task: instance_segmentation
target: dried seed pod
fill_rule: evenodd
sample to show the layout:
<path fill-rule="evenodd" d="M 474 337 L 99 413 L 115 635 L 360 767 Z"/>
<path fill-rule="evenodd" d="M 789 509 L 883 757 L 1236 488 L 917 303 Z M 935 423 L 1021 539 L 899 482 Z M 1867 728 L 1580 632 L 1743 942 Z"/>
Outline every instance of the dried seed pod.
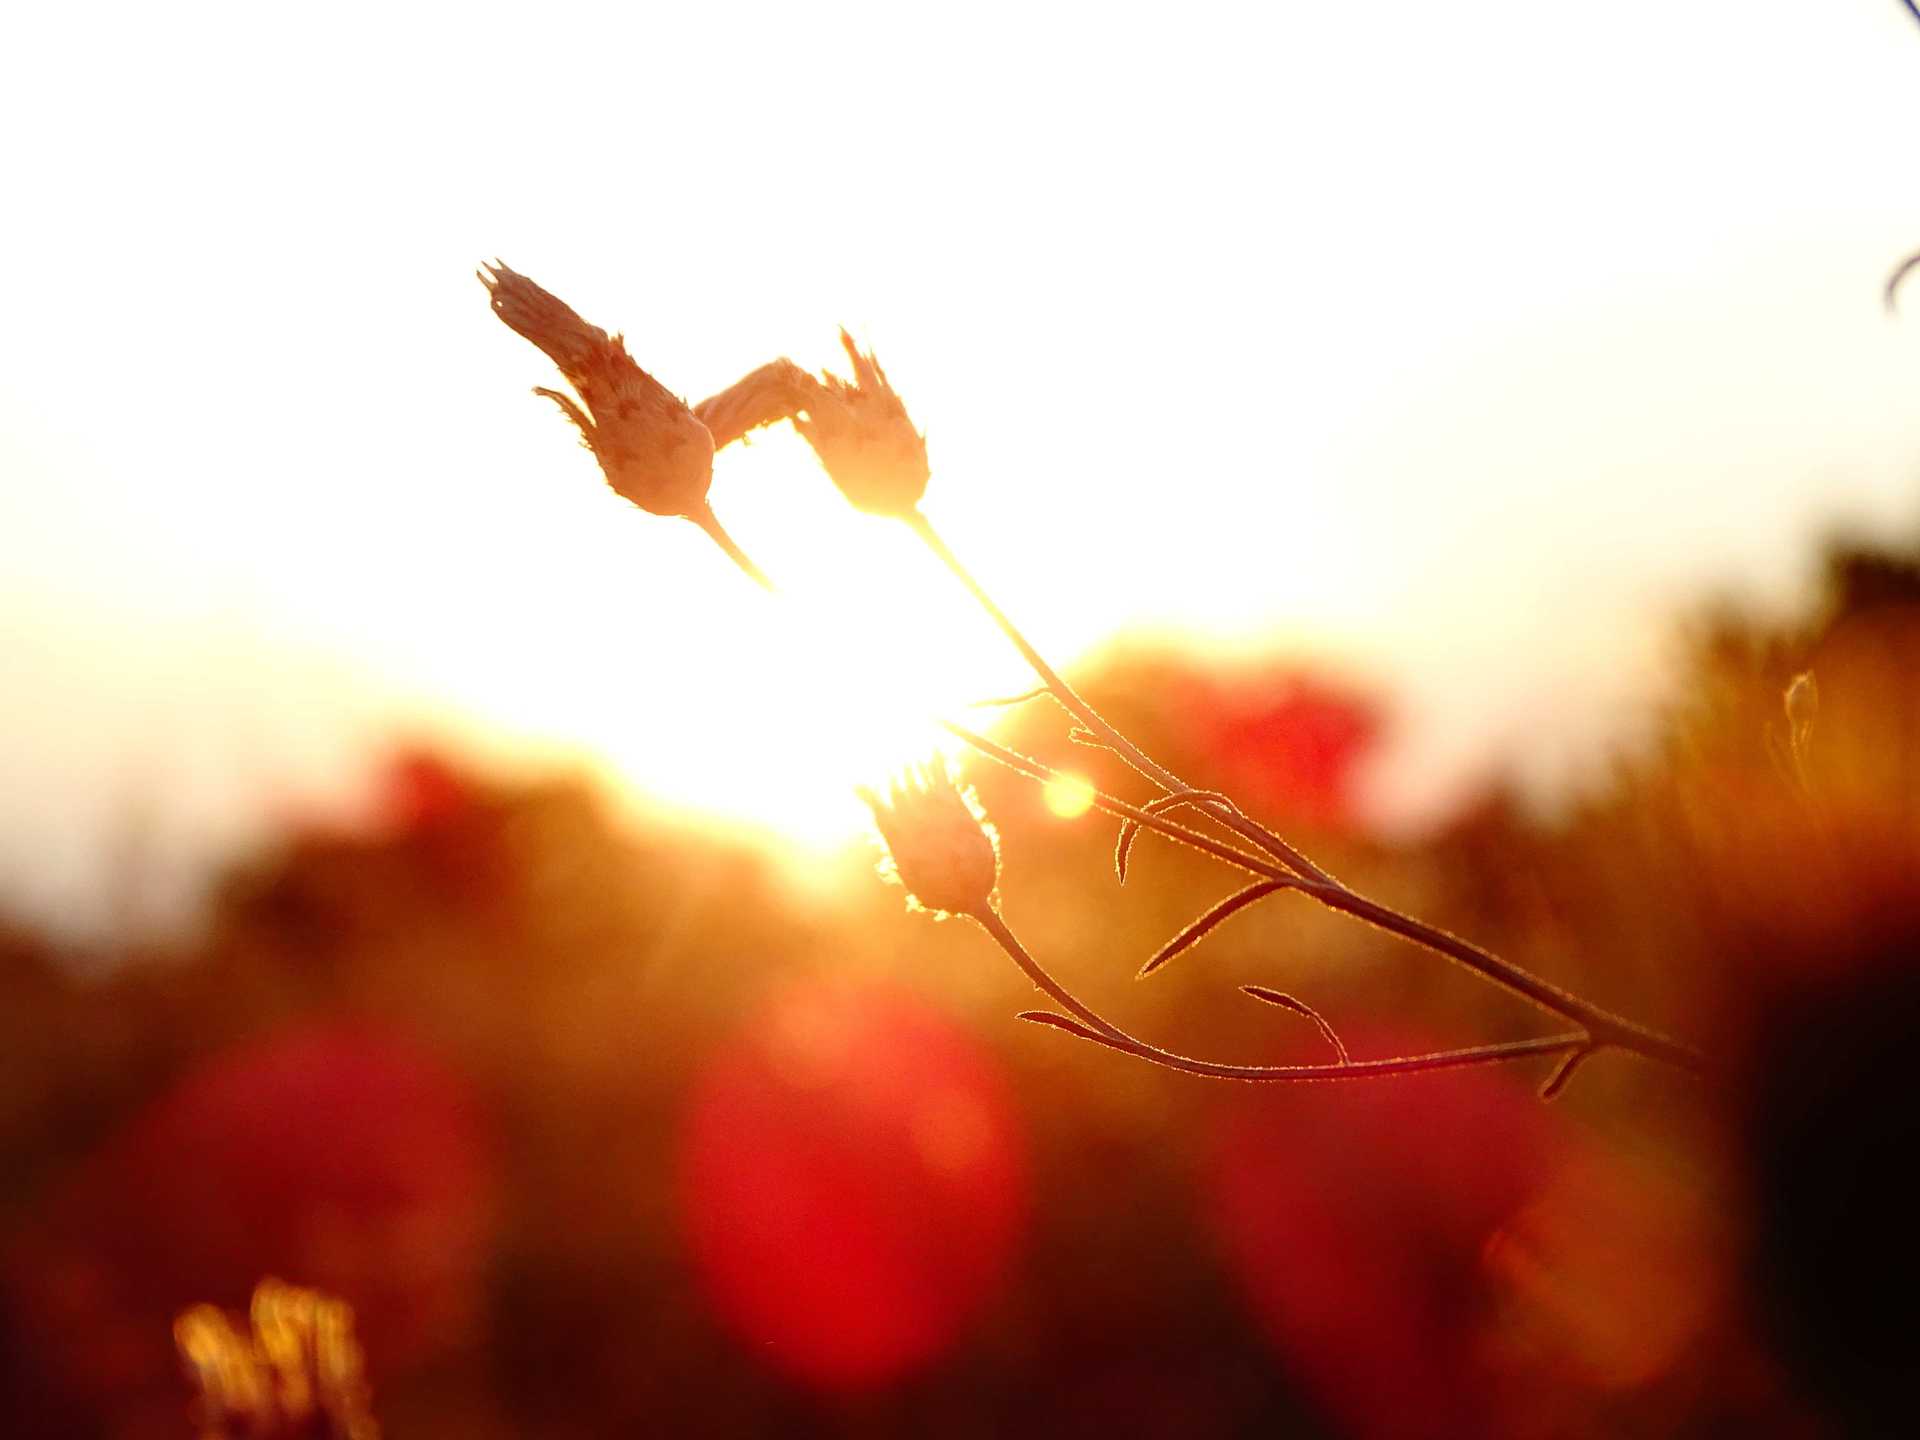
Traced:
<path fill-rule="evenodd" d="M 899 517 L 915 512 L 931 475 L 923 436 L 915 429 L 902 402 L 871 352 L 862 354 L 844 328 L 839 334 L 854 371 L 852 382 L 825 373 L 805 416 L 795 417 L 795 428 L 814 450 L 838 488 L 856 508 L 869 513 Z"/>
<path fill-rule="evenodd" d="M 759 368 L 694 407 L 695 414 L 710 431 L 716 451 L 758 429 L 795 417 L 815 402 L 823 387 L 792 361 L 783 357 Z"/>
<path fill-rule="evenodd" d="M 580 399 L 540 386 L 534 392 L 553 400 L 577 427 L 615 493 L 652 514 L 699 519 L 707 514 L 714 444 L 711 435 L 691 410 L 630 358 L 620 337 L 593 325 L 541 286 L 497 261 L 478 272 L 491 295 L 492 308 L 502 321 L 545 353 L 561 371 Z"/>
<path fill-rule="evenodd" d="M 955 785 L 944 760 L 938 758 L 893 781 L 885 801 L 867 789 L 859 791 L 871 810 L 892 862 L 893 875 L 908 891 L 910 903 L 942 917 L 954 914 L 979 915 L 992 907 L 999 866 L 997 836 L 980 811 L 971 790 Z"/>
<path fill-rule="evenodd" d="M 858 510 L 901 518 L 915 511 L 931 475 L 924 441 L 872 353 L 862 353 L 844 328 L 839 334 L 854 371 L 852 381 L 826 373 L 817 378 L 784 357 L 764 366 L 697 406 L 697 414 L 711 428 L 717 448 L 755 429 L 787 418 L 811 447 L 839 489 Z"/>

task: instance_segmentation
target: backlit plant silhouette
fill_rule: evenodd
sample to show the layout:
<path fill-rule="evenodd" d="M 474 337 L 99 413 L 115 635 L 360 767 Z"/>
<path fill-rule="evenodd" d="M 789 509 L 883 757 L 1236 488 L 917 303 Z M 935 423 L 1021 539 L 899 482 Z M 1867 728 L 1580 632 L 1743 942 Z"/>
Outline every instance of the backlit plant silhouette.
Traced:
<path fill-rule="evenodd" d="M 931 474 L 924 441 L 874 357 L 841 332 L 854 377 L 812 376 L 787 359 L 775 360 L 690 408 L 629 358 L 621 340 L 587 321 L 532 281 L 497 262 L 481 271 L 496 315 L 555 360 L 582 403 L 544 388 L 579 429 L 615 492 L 648 512 L 696 522 L 749 577 L 771 591 L 774 583 L 727 534 L 707 503 L 713 451 L 764 426 L 790 421 L 850 504 L 906 525 L 964 586 L 1036 674 L 1038 687 L 995 705 L 1049 698 L 1070 716 L 1074 741 L 1112 752 L 1157 789 L 1158 796 L 1140 805 L 1094 789 L 1092 804 L 1120 821 L 1114 856 L 1116 879 L 1125 884 L 1133 845 L 1144 829 L 1188 845 L 1249 877 L 1247 885 L 1193 919 L 1145 962 L 1143 976 L 1181 955 L 1234 914 L 1289 890 L 1446 957 L 1558 1019 L 1567 1027 L 1552 1035 L 1420 1054 L 1356 1060 L 1317 1010 L 1287 993 L 1254 984 L 1245 993 L 1313 1021 L 1334 1055 L 1328 1063 L 1270 1066 L 1221 1063 L 1169 1052 L 1130 1035 L 1081 1001 L 1034 958 L 1006 922 L 998 907 L 999 842 L 970 791 L 955 783 L 941 758 L 896 782 L 887 796 L 866 794 L 900 882 L 919 908 L 976 921 L 1059 1010 L 1024 1011 L 1021 1017 L 1167 1068 L 1203 1076 L 1255 1081 L 1344 1081 L 1552 1055 L 1559 1060 L 1541 1091 L 1550 1098 L 1597 1052 L 1617 1049 L 1697 1073 L 1708 1068 L 1695 1049 L 1594 1004 L 1471 942 L 1357 893 L 1220 791 L 1196 787 L 1160 764 L 1116 728 L 1047 661 L 973 577 L 918 508 Z M 1058 771 L 956 722 L 944 727 L 977 752 L 1039 783 L 1059 780 Z M 1181 822 L 1181 812 L 1213 831 Z"/>

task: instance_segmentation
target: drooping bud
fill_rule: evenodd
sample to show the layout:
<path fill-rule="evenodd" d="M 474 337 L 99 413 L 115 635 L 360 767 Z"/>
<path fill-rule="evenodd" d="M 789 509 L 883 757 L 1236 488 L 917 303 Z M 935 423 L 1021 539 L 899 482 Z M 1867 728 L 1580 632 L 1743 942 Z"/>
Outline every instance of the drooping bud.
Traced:
<path fill-rule="evenodd" d="M 492 308 L 502 321 L 545 353 L 560 370 L 580 400 L 541 386 L 534 392 L 553 400 L 576 426 L 617 494 L 652 514 L 700 519 L 710 513 L 706 499 L 711 482 L 713 439 L 691 410 L 630 358 L 621 338 L 593 325 L 543 287 L 496 261 L 478 273 L 491 294 Z"/>
<path fill-rule="evenodd" d="M 695 414 L 710 431 L 716 451 L 756 430 L 792 418 L 806 410 L 822 390 L 819 382 L 792 361 L 783 357 L 759 368 L 694 407 Z"/>
<path fill-rule="evenodd" d="M 956 914 L 980 915 L 992 906 L 999 868 L 997 835 L 984 817 L 971 790 L 956 785 L 943 759 L 937 758 L 926 765 L 915 767 L 893 782 L 884 800 L 865 788 L 859 792 L 869 806 L 892 861 L 893 874 L 909 893 L 909 902 L 940 917 Z"/>
<path fill-rule="evenodd" d="M 745 435 L 753 429 L 789 418 L 845 497 L 860 511 L 901 518 L 915 512 L 931 475 L 923 436 L 918 432 L 873 354 L 861 352 L 844 328 L 839 336 L 853 368 L 852 381 L 827 373 L 815 378 L 786 358 L 772 362 L 696 407 L 711 430 L 717 447 Z"/>

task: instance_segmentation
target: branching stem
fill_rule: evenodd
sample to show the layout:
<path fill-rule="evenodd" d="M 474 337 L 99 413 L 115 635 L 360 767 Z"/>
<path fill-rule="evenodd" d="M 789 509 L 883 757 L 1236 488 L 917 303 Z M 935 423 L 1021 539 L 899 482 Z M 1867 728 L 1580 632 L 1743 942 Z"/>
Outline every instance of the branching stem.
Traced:
<path fill-rule="evenodd" d="M 922 513 L 916 510 L 904 521 L 972 595 L 1056 698 L 1094 737 L 1167 792 L 1195 796 L 1194 807 L 1277 858 L 1297 874 L 1320 881 L 1332 881 L 1332 877 L 1286 841 L 1244 816 L 1229 802 L 1223 802 L 1190 785 L 1145 754 L 1105 718 L 1054 669 L 971 574 Z"/>
<path fill-rule="evenodd" d="M 1206 1061 L 1165 1050 L 1133 1037 L 1081 1002 L 1027 951 L 998 912 L 988 909 L 972 916 L 1037 987 L 1080 1023 L 1069 1028 L 1087 1040 L 1166 1068 L 1206 1077 L 1262 1082 L 1335 1081 L 1411 1074 L 1549 1055 L 1581 1054 L 1596 1048 L 1593 1037 L 1582 1032 L 1407 1056 L 1312 1065 L 1265 1066 L 1228 1064 Z"/>
<path fill-rule="evenodd" d="M 1187 1073 L 1248 1080 L 1328 1080 L 1399 1074 L 1553 1054 L 1565 1057 L 1549 1086 L 1556 1091 L 1583 1061 L 1604 1048 L 1624 1050 L 1698 1074 L 1709 1069 L 1703 1056 L 1693 1048 L 1582 999 L 1472 942 L 1354 892 L 1275 833 L 1251 820 L 1227 797 L 1189 785 L 1146 754 L 1107 720 L 1052 667 L 962 564 L 922 514 L 915 510 L 906 522 L 970 592 L 1036 673 L 1044 689 L 1098 742 L 1156 784 L 1264 853 L 1253 854 L 1170 820 L 1158 804 L 1140 807 L 1096 789 L 1092 802 L 1103 811 L 1188 845 L 1271 883 L 1274 891 L 1296 889 L 1327 905 L 1452 960 L 1547 1012 L 1581 1027 L 1579 1033 L 1415 1056 L 1334 1065 L 1271 1067 L 1219 1064 L 1160 1050 L 1113 1026 L 1072 995 L 1027 953 L 996 911 L 974 916 L 1033 982 L 1074 1017 L 1065 1027 L 1099 1044 Z M 979 752 L 1042 783 L 1059 777 L 1051 768 L 950 720 L 942 726 Z M 769 592 L 777 588 L 708 510 L 691 517 L 742 571 Z"/>
<path fill-rule="evenodd" d="M 1286 872 L 1264 857 L 1253 855 L 1096 789 L 1091 794 L 1094 807 L 1137 823 L 1245 871 L 1310 896 L 1321 903 L 1447 957 L 1552 1014 L 1584 1027 L 1594 1048 L 1620 1048 L 1700 1075 L 1709 1071 L 1705 1057 L 1691 1047 L 1584 1000 L 1458 936 L 1361 896 L 1335 881 L 1317 881 Z M 1017 772 L 1044 783 L 1058 777 L 1051 767 L 948 720 L 943 727 L 978 751 Z"/>

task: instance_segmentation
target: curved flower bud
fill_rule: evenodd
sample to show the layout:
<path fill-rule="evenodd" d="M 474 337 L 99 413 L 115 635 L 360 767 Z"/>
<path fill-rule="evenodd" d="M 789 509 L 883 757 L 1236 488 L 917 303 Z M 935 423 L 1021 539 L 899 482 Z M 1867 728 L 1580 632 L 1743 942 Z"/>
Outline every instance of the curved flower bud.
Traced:
<path fill-rule="evenodd" d="M 491 295 L 492 308 L 504 323 L 538 347 L 556 364 L 580 400 L 541 386 L 534 392 L 553 400 L 577 427 L 615 493 L 652 514 L 700 519 L 710 513 L 706 499 L 711 480 L 713 440 L 695 414 L 629 357 L 622 338 L 593 325 L 541 286 L 497 261 L 478 272 Z"/>
<path fill-rule="evenodd" d="M 839 334 L 852 366 L 853 380 L 844 380 L 827 372 L 816 378 L 786 358 L 769 363 L 697 406 L 697 414 L 710 427 L 717 447 L 742 437 L 753 429 L 789 418 L 845 497 L 860 511 L 901 518 L 915 512 L 931 474 L 924 441 L 872 353 L 862 353 L 844 327 Z"/>
<path fill-rule="evenodd" d="M 694 413 L 710 431 L 716 451 L 756 430 L 794 417 L 816 402 L 821 389 L 819 382 L 792 361 L 783 357 L 763 366 L 695 406 Z"/>
<path fill-rule="evenodd" d="M 859 793 L 869 806 L 892 862 L 892 873 L 909 893 L 909 906 L 930 910 L 940 919 L 953 914 L 979 915 L 992 908 L 999 867 L 997 835 L 979 808 L 971 789 L 955 785 L 943 759 L 937 758 L 895 780 L 884 800 L 863 787 Z"/>

